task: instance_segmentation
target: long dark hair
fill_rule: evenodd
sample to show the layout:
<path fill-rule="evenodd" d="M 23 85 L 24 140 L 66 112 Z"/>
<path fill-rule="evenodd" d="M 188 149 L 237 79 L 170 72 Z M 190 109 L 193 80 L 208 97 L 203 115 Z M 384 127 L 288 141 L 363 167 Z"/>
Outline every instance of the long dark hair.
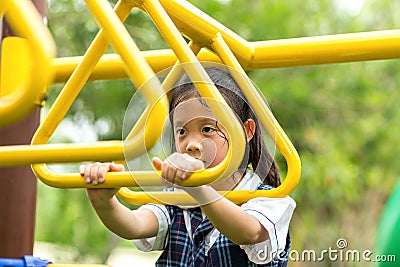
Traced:
<path fill-rule="evenodd" d="M 253 119 L 256 126 L 254 134 L 252 138 L 246 146 L 246 154 L 239 169 L 244 169 L 251 164 L 254 171 L 263 181 L 263 183 L 276 187 L 280 185 L 280 177 L 277 165 L 267 149 L 263 139 L 259 121 L 253 111 L 243 93 L 230 74 L 216 67 L 204 68 L 214 84 L 224 98 L 226 102 L 232 109 L 240 120 L 243 123 L 249 119 Z M 201 97 L 188 75 L 184 74 L 173 89 L 169 97 L 170 114 L 169 115 L 171 123 L 173 122 L 173 110 L 178 104 L 186 100 L 193 98 Z M 174 139 L 172 136 L 172 146 L 174 150 Z"/>

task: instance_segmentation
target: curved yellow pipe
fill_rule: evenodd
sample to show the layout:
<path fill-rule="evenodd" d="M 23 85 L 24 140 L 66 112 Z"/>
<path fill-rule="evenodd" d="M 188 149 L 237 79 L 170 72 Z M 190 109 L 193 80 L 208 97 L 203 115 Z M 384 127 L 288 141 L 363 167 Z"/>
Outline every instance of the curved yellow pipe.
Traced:
<path fill-rule="evenodd" d="M 245 70 L 253 70 L 257 69 L 290 67 L 312 65 L 341 63 L 363 61 L 394 59 L 400 58 L 400 51 L 398 48 L 400 41 L 400 29 L 388 30 L 342 34 L 273 40 L 254 42 L 248 42 L 246 45 L 251 53 L 249 58 L 243 59 L 239 62 Z M 91 77 L 92 80 L 103 79 L 111 79 L 126 78 L 127 76 L 123 71 L 122 62 L 118 55 L 114 54 L 109 54 L 104 56 L 96 67 Z M 142 51 L 142 54 L 148 62 L 155 72 L 171 66 L 176 62 L 177 58 L 171 49 L 163 49 L 161 50 Z M 56 76 L 55 82 L 64 82 L 82 57 L 77 56 L 75 57 L 58 58 L 53 61 L 53 65 Z M 211 52 L 203 49 L 198 56 L 199 61 L 222 62 L 219 58 Z M 227 42 L 235 56 L 239 56 L 240 50 L 236 50 Z"/>
<path fill-rule="evenodd" d="M 69 179 L 59 179 L 65 176 L 62 174 L 54 174 L 43 164 L 35 164 L 33 167 L 35 174 L 45 183 L 57 187 L 73 187 L 77 186 L 82 187 L 91 187 L 88 185 L 84 184 L 83 179 L 77 174 L 65 175 Z M 204 179 L 204 173 L 194 175 L 191 183 L 195 185 L 212 182 L 228 169 L 231 173 L 236 169 L 240 162 L 240 160 L 232 160 L 232 151 L 230 151 L 227 158 L 216 168 L 207 170 L 205 173 L 212 173 L 212 175 L 206 175 L 207 179 Z M 158 139 L 161 133 L 157 134 L 156 127 L 161 128 L 163 124 L 163 120 L 166 116 L 165 112 L 165 100 L 163 105 L 155 104 L 153 109 L 150 111 L 149 116 L 153 114 L 151 118 L 146 121 L 144 132 L 153 133 L 150 135 L 157 138 L 148 138 L 152 141 L 145 141 L 147 142 L 154 143 L 154 139 Z M 158 80 L 154 79 L 153 77 L 147 80 L 143 78 L 147 75 L 144 71 L 135 76 L 135 81 L 141 85 L 140 91 L 147 99 L 151 98 L 153 100 L 160 95 L 155 92 L 154 88 L 161 88 L 158 85 Z M 115 174 L 118 179 L 111 179 L 109 183 L 104 184 L 103 186 L 112 186 L 110 187 L 120 186 L 119 181 L 123 180 L 128 187 L 131 183 L 132 179 L 129 174 L 125 173 Z M 120 47 L 125 53 L 130 54 L 124 46 L 126 39 L 118 39 L 119 36 L 123 36 L 123 34 L 114 35 L 113 38 L 116 38 L 115 45 Z M 135 61 L 131 61 L 132 55 L 126 55 L 128 64 L 130 64 L 130 68 L 132 72 L 139 70 L 135 64 L 140 64 Z M 44 135 L 40 134 L 44 131 L 45 126 L 43 126 L 35 136 L 33 144 L 37 142 L 37 140 L 41 141 L 45 140 Z M 100 8 L 106 8 L 98 6 L 98 2 L 91 4 L 95 12 L 105 12 Z M 221 114 L 229 114 L 230 110 L 228 112 L 226 108 L 221 108 L 210 100 L 209 102 L 224 112 Z M 223 125 L 227 124 L 226 128 L 229 129 L 228 123 L 230 122 L 228 117 L 224 117 L 221 121 Z M 161 183 L 159 178 L 157 172 L 153 172 L 151 177 L 156 177 L 157 181 L 154 181 L 153 184 Z M 192 69 L 193 72 L 197 72 L 201 71 L 201 66 Z M 137 153 L 136 144 L 129 150 Z M 141 71 L 146 70 L 146 68 L 140 67 Z M 128 142 L 130 144 L 126 147 L 129 148 L 133 144 Z M 55 105 L 61 105 L 57 100 Z M 132 143 L 137 144 L 137 139 Z M 146 144 L 145 149 L 150 149 Z M 214 95 L 217 90 L 214 87 Z M 209 96 L 216 97 L 210 93 Z M 144 84 L 140 84 L 140 82 L 145 82 Z M 165 116 L 159 116 L 164 113 Z M 244 151 L 244 146 L 242 146 L 242 150 Z M 207 88 L 210 85 L 206 84 Z M 115 26 L 115 23 L 111 24 Z M 112 29 L 108 30 L 112 32 Z M 159 99 L 157 98 L 157 104 Z M 219 98 L 223 100 L 222 97 Z M 60 115 L 59 113 L 54 113 Z M 235 125 L 237 130 L 237 125 Z"/>
<path fill-rule="evenodd" d="M 227 157 L 217 166 L 212 169 L 206 170 L 210 172 L 209 177 L 205 174 L 201 175 L 203 181 L 202 184 L 207 184 L 213 181 L 221 180 L 230 175 L 239 167 L 243 157 L 245 149 L 245 139 L 241 124 L 209 77 L 193 52 L 187 44 L 180 32 L 176 27 L 164 9 L 158 1 L 149 0 L 142 1 L 143 8 L 149 15 L 170 47 L 172 48 L 183 68 L 192 81 L 207 104 L 215 115 L 218 120 L 226 130 L 228 134 L 228 139 L 230 144 Z M 189 185 L 193 185 L 196 175 L 191 178 L 193 179 L 188 179 L 181 184 L 184 186 Z M 201 43 L 194 41 L 200 51 Z M 235 157 L 233 157 L 233 147 L 235 147 Z"/>
<path fill-rule="evenodd" d="M 250 80 L 244 72 L 239 63 L 234 56 L 220 34 L 216 34 L 213 40 L 212 46 L 217 54 L 226 65 L 227 69 L 238 84 L 242 90 L 259 119 L 269 134 L 276 144 L 279 150 L 286 159 L 288 168 L 286 176 L 281 185 L 271 190 L 244 191 L 246 190 L 223 192 L 220 193 L 235 203 L 240 204 L 246 202 L 255 197 L 284 197 L 293 192 L 299 182 L 301 170 L 301 166 L 300 159 L 294 147 L 279 124 L 276 120 L 263 99 L 259 94 Z M 167 192 L 156 192 L 152 191 L 142 192 L 134 192 L 123 188 L 118 193 L 121 198 L 128 203 L 140 205 L 140 204 L 153 203 L 191 205 L 197 204 L 195 200 L 189 195 L 185 193 Z M 193 186 L 193 181 L 190 176 L 191 184 Z"/>
<path fill-rule="evenodd" d="M 1 74 L 0 103 L 0 127 L 15 122 L 29 114 L 44 98 L 47 87 L 51 82 L 53 77 L 53 73 L 50 67 L 52 61 L 56 54 L 54 41 L 46 26 L 43 24 L 42 19 L 31 2 L 22 0 L 10 1 L 1 0 L 0 4 L 2 7 L 1 11 L 6 17 L 8 22 L 16 33 L 24 39 L 15 37 L 7 38 L 3 41 L 3 57 L 7 57 L 9 60 L 2 59 Z M 5 64 L 11 64 L 11 66 L 5 66 Z M 9 81 L 11 76 L 13 81 Z M 24 61 L 19 63 L 17 60 Z"/>
<path fill-rule="evenodd" d="M 157 142 L 162 131 L 162 122 L 168 113 L 168 104 L 165 96 L 160 98 L 164 94 L 161 85 L 147 64 L 138 53 L 138 49 L 133 42 L 133 39 L 129 44 L 126 37 L 122 32 L 118 35 L 114 34 L 115 42 L 124 49 L 126 62 L 130 73 L 140 70 L 134 81 L 148 103 L 155 107 L 149 118 L 144 130 L 134 140 L 134 146 L 131 145 L 127 147 L 138 153 L 142 153 L 153 146 Z M 46 143 L 53 132 L 66 113 L 75 98 L 88 78 L 91 72 L 105 50 L 108 44 L 105 36 L 106 31 L 100 31 L 86 53 L 82 61 L 78 66 L 53 105 L 44 121 L 39 128 L 32 141 L 32 144 L 42 144 Z M 70 156 L 70 161 L 99 160 L 124 160 L 123 145 L 121 141 L 91 143 L 93 147 L 81 145 L 81 154 L 77 153 L 73 153 L 74 145 L 68 146 L 64 146 L 65 150 L 61 152 L 55 151 L 56 156 L 63 157 L 62 153 Z M 46 164 L 33 164 L 32 168 L 38 178 L 47 184 L 57 187 L 72 187 L 76 186 L 75 179 L 67 180 L 68 174 L 57 174 L 50 171 Z M 123 1 L 116 5 L 116 12 L 120 18 L 112 12 L 114 20 L 124 20 L 133 6 L 127 5 Z M 110 12 L 98 7 L 97 3 L 91 3 L 95 6 L 98 17 L 103 12 Z M 73 175 L 79 179 L 79 187 L 83 187 L 87 186 L 78 174 Z M 124 176 L 125 183 L 129 184 L 132 178 Z M 99 152 L 99 148 L 110 145 L 111 144 L 109 148 Z M 119 39 L 118 36 L 125 36 L 124 40 Z M 112 27 L 108 26 L 108 31 L 112 31 Z M 111 184 L 112 188 L 118 184 Z M 60 177 L 66 177 L 61 180 Z"/>
<path fill-rule="evenodd" d="M 221 35 L 217 34 L 213 40 L 213 48 L 227 66 L 231 74 L 242 90 L 258 118 L 265 128 L 286 160 L 287 164 L 287 175 L 280 186 L 270 191 L 268 194 L 273 195 L 276 190 L 277 196 L 285 196 L 291 193 L 295 188 L 299 182 L 301 170 L 301 165 L 299 156 L 293 145 L 271 112 L 262 96 L 258 92 L 251 81 L 245 73 L 238 61 L 236 59 Z"/>

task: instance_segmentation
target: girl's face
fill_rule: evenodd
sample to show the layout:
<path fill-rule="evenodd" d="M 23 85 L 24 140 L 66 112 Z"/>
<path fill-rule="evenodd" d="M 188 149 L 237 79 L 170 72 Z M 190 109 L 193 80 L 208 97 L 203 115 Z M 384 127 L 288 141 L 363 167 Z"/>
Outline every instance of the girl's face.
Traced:
<path fill-rule="evenodd" d="M 206 168 L 213 167 L 219 164 L 224 159 L 227 154 L 228 148 L 228 142 L 225 136 L 227 136 L 225 131 L 219 124 L 217 127 L 217 121 L 210 109 L 200 102 L 199 98 L 192 98 L 177 105 L 173 112 L 173 127 L 177 151 L 180 153 L 186 153 L 193 157 L 202 161 Z"/>

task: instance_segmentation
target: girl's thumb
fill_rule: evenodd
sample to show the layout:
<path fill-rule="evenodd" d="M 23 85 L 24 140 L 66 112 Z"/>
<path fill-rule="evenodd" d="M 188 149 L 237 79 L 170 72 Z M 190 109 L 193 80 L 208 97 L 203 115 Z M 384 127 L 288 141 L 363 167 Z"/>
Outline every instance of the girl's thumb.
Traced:
<path fill-rule="evenodd" d="M 120 172 L 124 171 L 125 168 L 124 167 L 122 164 L 119 164 L 111 163 L 109 167 L 109 171 L 116 172 Z"/>
<path fill-rule="evenodd" d="M 157 157 L 155 157 L 152 159 L 152 163 L 155 169 L 160 170 L 162 169 L 162 163 L 163 163 L 161 159 Z"/>

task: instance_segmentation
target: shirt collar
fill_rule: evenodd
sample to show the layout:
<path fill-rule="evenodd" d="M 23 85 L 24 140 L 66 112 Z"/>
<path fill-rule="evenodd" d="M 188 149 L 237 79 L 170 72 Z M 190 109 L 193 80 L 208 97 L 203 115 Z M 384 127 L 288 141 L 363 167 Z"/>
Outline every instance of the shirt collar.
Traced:
<path fill-rule="evenodd" d="M 246 173 L 242 179 L 239 183 L 234 189 L 235 190 L 253 190 L 257 189 L 257 188 L 262 181 L 258 175 L 249 170 L 247 170 Z"/>

